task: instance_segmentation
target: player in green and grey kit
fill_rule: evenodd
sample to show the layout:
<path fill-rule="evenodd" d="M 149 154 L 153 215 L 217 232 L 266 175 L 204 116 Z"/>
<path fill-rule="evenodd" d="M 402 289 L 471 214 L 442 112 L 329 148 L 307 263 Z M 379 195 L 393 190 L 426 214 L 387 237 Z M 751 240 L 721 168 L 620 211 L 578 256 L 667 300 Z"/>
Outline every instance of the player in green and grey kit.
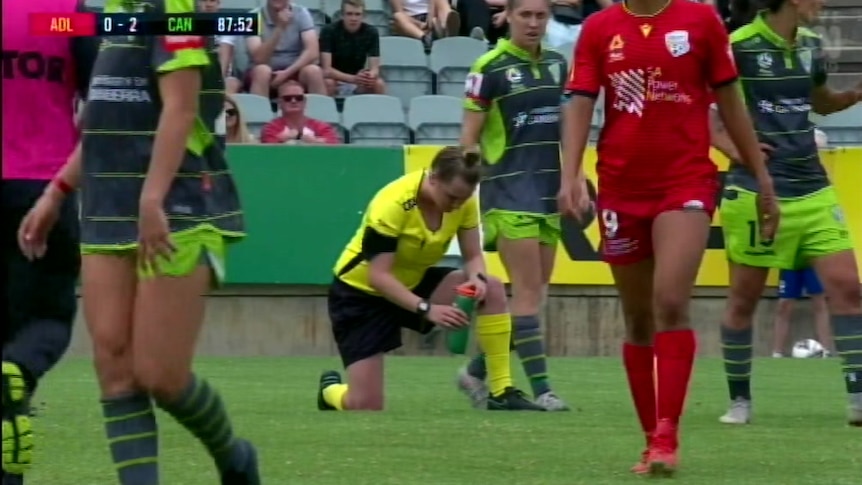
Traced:
<path fill-rule="evenodd" d="M 498 251 L 511 281 L 512 293 L 510 307 L 513 317 L 513 345 L 520 358 L 538 405 L 549 411 L 563 411 L 569 408 L 551 389 L 549 384 L 544 341 L 538 317 L 553 267 L 561 231 L 556 196 L 560 188 L 560 103 L 563 85 L 568 72 L 564 56 L 555 51 L 542 48 L 541 43 L 550 14 L 550 3 L 546 0 L 508 0 L 506 9 L 511 38 L 499 40 L 495 48 L 477 60 L 467 79 L 464 120 L 461 144 L 470 147 L 480 144 L 486 170 L 479 191 L 486 250 Z M 459 373 L 458 387 L 470 396 L 476 406 L 481 406 L 487 391 L 482 382 L 486 373 L 483 357 L 479 356 Z"/>
<path fill-rule="evenodd" d="M 194 36 L 104 37 L 93 71 L 82 127 L 82 142 L 60 174 L 60 187 L 81 187 L 80 216 L 84 313 L 93 345 L 94 363 L 101 391 L 106 435 L 120 485 L 159 484 L 157 407 L 174 418 L 205 446 L 216 465 L 223 485 L 260 485 L 256 451 L 249 441 L 237 437 L 218 390 L 191 371 L 195 345 L 204 318 L 205 292 L 223 277 L 226 245 L 243 237 L 243 218 L 237 191 L 224 157 L 223 140 L 215 133 L 217 121 L 223 114 L 224 87 L 212 38 Z M 46 192 L 26 217 L 19 232 L 21 249 L 32 258 L 44 251 L 46 229 L 51 226 L 61 194 L 54 190 Z M 195 0 L 107 0 L 105 13 L 149 12 L 155 15 L 195 12 Z"/>
<path fill-rule="evenodd" d="M 810 30 L 798 26 L 815 20 L 822 2 L 792 2 L 784 0 L 768 0 L 766 9 L 730 36 L 743 92 L 758 135 L 769 158 L 768 166 L 780 204 L 781 218 L 774 241 L 762 241 L 759 236 L 756 207 L 757 186 L 751 174 L 738 164 L 731 164 L 720 210 L 730 268 L 730 292 L 721 332 L 731 407 L 719 421 L 729 424 L 747 424 L 751 418 L 752 316 L 763 291 L 769 268 L 797 269 L 812 265 L 823 283 L 829 302 L 837 353 L 842 359 L 847 391 L 849 395 L 848 423 L 862 427 L 862 303 L 852 241 L 834 190 L 819 159 L 814 126 L 809 120 L 810 111 L 827 114 L 848 108 L 862 99 L 862 91 L 835 92 L 826 86 L 827 75 L 821 38 Z M 714 138 L 714 145 L 734 160 L 737 151 L 718 131 Z"/>

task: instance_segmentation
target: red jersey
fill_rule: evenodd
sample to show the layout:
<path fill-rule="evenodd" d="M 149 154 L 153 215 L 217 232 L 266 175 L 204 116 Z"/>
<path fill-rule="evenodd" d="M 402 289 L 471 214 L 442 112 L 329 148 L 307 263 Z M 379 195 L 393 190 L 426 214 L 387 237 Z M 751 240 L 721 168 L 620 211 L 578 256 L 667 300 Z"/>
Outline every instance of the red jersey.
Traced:
<path fill-rule="evenodd" d="M 688 184 L 715 183 L 716 168 L 709 158 L 710 142 L 708 112 L 714 88 L 734 82 L 737 76 L 727 34 L 714 8 L 687 0 L 671 0 L 667 7 L 653 16 L 639 16 L 631 13 L 621 2 L 591 16 L 585 23 L 575 51 L 573 66 L 565 89 L 571 94 L 597 97 L 603 87 L 605 120 L 597 147 L 599 186 L 618 192 L 648 192 Z"/>

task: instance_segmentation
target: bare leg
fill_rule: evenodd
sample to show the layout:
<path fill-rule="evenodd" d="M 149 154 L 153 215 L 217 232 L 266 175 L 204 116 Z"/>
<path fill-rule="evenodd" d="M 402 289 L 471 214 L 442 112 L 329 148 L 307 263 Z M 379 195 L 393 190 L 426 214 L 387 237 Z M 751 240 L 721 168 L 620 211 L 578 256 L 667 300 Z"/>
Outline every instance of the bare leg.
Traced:
<path fill-rule="evenodd" d="M 773 357 L 779 357 L 783 355 L 786 348 L 789 334 L 790 319 L 792 314 L 793 304 L 793 300 L 787 299 L 779 299 L 776 310 L 773 333 Z"/>

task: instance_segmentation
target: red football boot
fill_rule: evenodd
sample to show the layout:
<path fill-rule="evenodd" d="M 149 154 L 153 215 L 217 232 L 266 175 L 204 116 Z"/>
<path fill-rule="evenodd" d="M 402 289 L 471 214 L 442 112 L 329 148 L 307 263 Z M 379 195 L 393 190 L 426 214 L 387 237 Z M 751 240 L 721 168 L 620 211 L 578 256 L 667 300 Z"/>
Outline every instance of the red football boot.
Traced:
<path fill-rule="evenodd" d="M 667 419 L 661 419 L 658 423 L 657 428 L 650 447 L 647 460 L 650 475 L 656 477 L 669 477 L 674 475 L 678 466 L 678 432 L 677 425 Z"/>

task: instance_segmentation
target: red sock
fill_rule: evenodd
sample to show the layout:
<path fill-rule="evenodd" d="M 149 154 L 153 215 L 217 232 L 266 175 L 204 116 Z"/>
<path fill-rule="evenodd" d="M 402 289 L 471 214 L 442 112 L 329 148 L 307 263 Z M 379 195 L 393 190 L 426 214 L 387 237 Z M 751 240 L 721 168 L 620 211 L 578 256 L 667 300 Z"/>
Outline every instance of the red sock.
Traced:
<path fill-rule="evenodd" d="M 623 343 L 623 361 L 631 394 L 643 431 L 648 434 L 655 430 L 657 418 L 654 368 L 654 348 L 650 346 L 645 346 Z"/>
<path fill-rule="evenodd" d="M 683 410 L 693 366 L 696 347 L 696 337 L 692 329 L 659 332 L 655 336 L 655 346 L 657 381 L 657 415 L 659 419 L 668 419 L 674 423 L 678 423 Z"/>

